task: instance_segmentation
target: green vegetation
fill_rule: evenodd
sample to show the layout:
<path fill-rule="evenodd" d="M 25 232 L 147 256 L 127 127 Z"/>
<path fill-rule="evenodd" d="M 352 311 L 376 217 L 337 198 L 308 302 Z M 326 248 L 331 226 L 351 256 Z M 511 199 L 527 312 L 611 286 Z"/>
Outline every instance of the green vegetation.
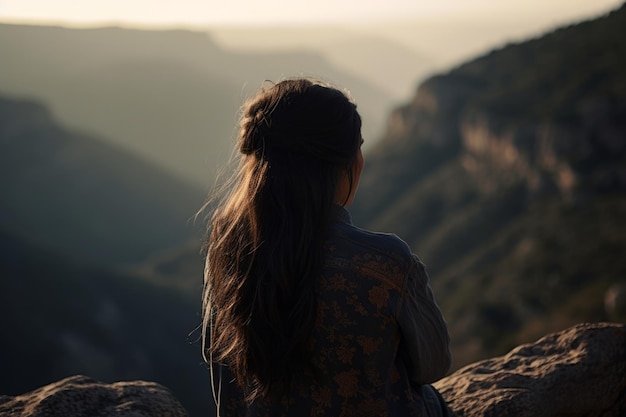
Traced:
<path fill-rule="evenodd" d="M 480 93 L 473 97 L 471 106 L 493 115 L 498 119 L 514 123 L 533 121 L 554 121 L 566 123 L 576 123 L 580 117 L 580 105 L 599 96 L 608 96 L 623 100 L 626 96 L 626 82 L 623 77 L 626 72 L 626 39 L 623 28 L 626 24 L 626 12 L 623 7 L 607 17 L 560 29 L 537 39 L 514 45 L 509 45 L 463 65 L 452 71 L 450 75 L 471 77 L 473 82 L 482 86 Z"/>

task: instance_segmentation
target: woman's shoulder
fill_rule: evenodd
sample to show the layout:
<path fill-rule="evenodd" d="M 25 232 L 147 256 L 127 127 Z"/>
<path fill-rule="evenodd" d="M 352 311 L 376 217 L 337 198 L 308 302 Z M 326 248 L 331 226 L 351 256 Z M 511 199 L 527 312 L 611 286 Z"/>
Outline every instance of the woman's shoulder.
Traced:
<path fill-rule="evenodd" d="M 394 234 L 390 233 L 375 232 L 359 228 L 349 224 L 345 224 L 335 230 L 330 240 L 326 261 L 326 267 L 330 268 L 331 272 L 352 273 L 358 275 L 358 281 L 371 280 L 371 288 L 381 287 L 402 293 L 406 287 L 412 271 L 416 264 L 414 256 L 407 243 Z"/>
<path fill-rule="evenodd" d="M 395 234 L 391 233 L 377 232 L 360 228 L 348 223 L 344 223 L 341 227 L 337 228 L 331 239 L 337 249 L 341 249 L 339 252 L 352 257 L 360 259 L 366 258 L 379 260 L 388 264 L 391 263 L 398 267 L 405 269 L 410 267 L 414 255 L 407 243 Z"/>

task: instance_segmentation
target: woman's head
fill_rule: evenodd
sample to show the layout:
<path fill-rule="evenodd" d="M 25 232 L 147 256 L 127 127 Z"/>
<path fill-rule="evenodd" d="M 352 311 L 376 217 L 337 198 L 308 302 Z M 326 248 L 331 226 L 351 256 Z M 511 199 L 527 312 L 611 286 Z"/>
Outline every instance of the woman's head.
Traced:
<path fill-rule="evenodd" d="M 203 329 L 209 334 L 207 351 L 212 359 L 228 364 L 250 400 L 288 384 L 290 377 L 310 366 L 308 345 L 316 314 L 316 287 L 324 254 L 323 246 L 335 203 L 346 205 L 352 201 L 362 165 L 360 119 L 355 106 L 341 91 L 308 79 L 295 79 L 280 82 L 263 89 L 244 105 L 238 141 L 241 161 L 230 193 L 215 211 L 211 221 L 205 272 Z"/>
<path fill-rule="evenodd" d="M 263 88 L 257 95 L 246 103 L 243 109 L 238 147 L 245 159 L 251 159 L 258 164 L 268 163 L 269 175 L 299 175 L 305 169 L 311 170 L 308 174 L 315 176 L 329 191 L 337 189 L 337 180 L 346 177 L 350 180 L 351 189 L 347 191 L 353 195 L 357 184 L 353 174 L 361 171 L 354 166 L 359 163 L 361 141 L 361 120 L 355 105 L 343 92 L 320 82 L 307 79 L 290 79 Z M 344 201 L 335 201 L 343 205 Z"/>

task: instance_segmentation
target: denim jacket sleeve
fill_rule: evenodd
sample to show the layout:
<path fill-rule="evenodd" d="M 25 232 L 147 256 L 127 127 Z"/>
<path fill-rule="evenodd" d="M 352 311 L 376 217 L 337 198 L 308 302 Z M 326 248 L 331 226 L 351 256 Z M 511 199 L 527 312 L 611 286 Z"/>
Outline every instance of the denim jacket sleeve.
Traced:
<path fill-rule="evenodd" d="M 396 314 L 409 362 L 408 366 L 409 376 L 412 381 L 419 384 L 431 384 L 446 375 L 450 368 L 451 358 L 447 325 L 440 310 L 435 301 L 433 293 L 429 285 L 429 278 L 424 265 L 414 254 L 407 277 L 405 294 L 398 306 Z"/>

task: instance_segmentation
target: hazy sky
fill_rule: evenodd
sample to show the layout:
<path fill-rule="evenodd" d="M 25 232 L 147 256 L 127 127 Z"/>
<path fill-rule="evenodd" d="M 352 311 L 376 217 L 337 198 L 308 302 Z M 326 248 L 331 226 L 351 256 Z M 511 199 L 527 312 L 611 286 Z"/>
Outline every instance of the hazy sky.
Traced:
<path fill-rule="evenodd" d="M 48 23 L 78 25 L 99 25 L 103 24 L 201 26 L 222 25 L 328 23 L 370 23 L 386 20 L 457 16 L 463 18 L 511 19 L 516 18 L 541 19 L 547 23 L 559 23 L 590 16 L 617 7 L 624 0 L 438 0 L 317 0 L 313 1 L 293 0 L 131 0 L 0 0 L 0 21 L 11 22 Z"/>

